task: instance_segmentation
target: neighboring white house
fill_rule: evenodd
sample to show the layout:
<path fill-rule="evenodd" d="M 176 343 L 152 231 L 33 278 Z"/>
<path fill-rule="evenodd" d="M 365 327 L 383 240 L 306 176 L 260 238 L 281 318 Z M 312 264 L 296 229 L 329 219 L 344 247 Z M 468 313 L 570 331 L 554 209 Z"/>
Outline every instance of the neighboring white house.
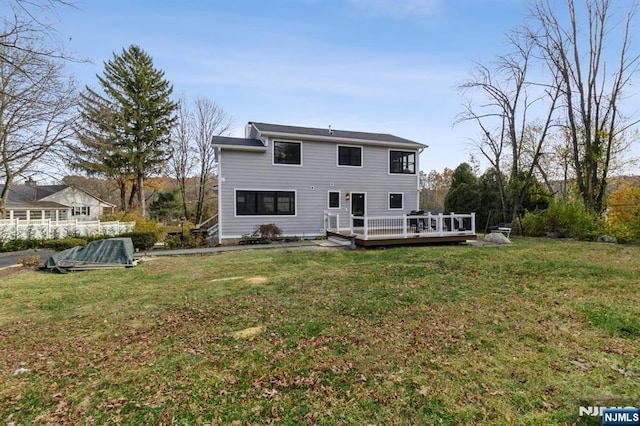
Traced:
<path fill-rule="evenodd" d="M 10 187 L 6 207 L 6 219 L 34 220 L 47 219 L 54 221 L 61 221 L 75 219 L 83 221 L 99 220 L 105 212 L 112 212 L 116 206 L 100 199 L 82 190 L 66 185 L 38 185 L 30 180 L 23 184 L 15 184 Z M 4 188 L 0 184 L 0 191 Z"/>
<path fill-rule="evenodd" d="M 239 238 L 254 231 L 260 224 L 275 223 L 286 236 L 315 237 L 325 234 L 325 218 L 327 213 L 340 213 L 340 226 L 348 227 L 350 216 L 378 215 L 383 216 L 408 214 L 419 207 L 419 156 L 427 145 L 388 134 L 383 134 L 249 122 L 246 127 L 245 138 L 215 137 L 214 143 L 219 164 L 218 189 L 218 231 L 220 241 Z"/>

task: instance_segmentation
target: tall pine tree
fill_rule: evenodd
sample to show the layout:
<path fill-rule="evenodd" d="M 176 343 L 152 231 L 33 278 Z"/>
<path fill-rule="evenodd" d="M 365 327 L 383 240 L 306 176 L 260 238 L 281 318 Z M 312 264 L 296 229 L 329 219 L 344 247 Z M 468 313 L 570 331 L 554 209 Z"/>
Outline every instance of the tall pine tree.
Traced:
<path fill-rule="evenodd" d="M 159 172 L 167 157 L 171 128 L 176 119 L 175 114 L 178 105 L 170 99 L 174 87 L 165 79 L 163 72 L 155 68 L 151 57 L 138 46 L 132 45 L 118 55 L 114 53 L 112 60 L 105 62 L 104 74 L 97 77 L 104 93 L 100 95 L 88 87 L 83 95 L 80 110 L 82 124 L 78 130 L 78 144 L 74 149 L 76 157 L 73 165 L 90 173 L 97 173 L 116 179 L 120 186 L 123 208 L 127 208 L 135 195 L 141 215 L 146 216 L 144 182 L 147 177 Z M 123 183 L 130 180 L 132 184 L 128 203 L 125 196 Z"/>

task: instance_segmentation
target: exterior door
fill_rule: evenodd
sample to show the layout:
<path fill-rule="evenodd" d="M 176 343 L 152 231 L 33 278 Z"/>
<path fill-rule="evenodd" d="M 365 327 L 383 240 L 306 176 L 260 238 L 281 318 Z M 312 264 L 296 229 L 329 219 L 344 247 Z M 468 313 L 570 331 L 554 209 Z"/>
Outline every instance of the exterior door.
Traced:
<path fill-rule="evenodd" d="M 351 214 L 355 216 L 364 216 L 366 213 L 365 193 L 351 193 Z M 364 226 L 364 219 L 354 219 L 354 226 Z"/>

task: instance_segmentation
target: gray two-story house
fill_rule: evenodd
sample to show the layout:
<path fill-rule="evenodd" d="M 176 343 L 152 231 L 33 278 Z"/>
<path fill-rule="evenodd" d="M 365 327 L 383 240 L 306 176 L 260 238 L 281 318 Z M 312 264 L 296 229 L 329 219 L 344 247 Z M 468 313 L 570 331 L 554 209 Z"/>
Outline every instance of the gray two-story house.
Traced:
<path fill-rule="evenodd" d="M 394 135 L 248 122 L 244 138 L 218 137 L 214 139 L 219 165 L 218 194 L 218 231 L 220 240 L 240 238 L 251 233 L 261 224 L 275 223 L 286 236 L 315 237 L 325 234 L 325 218 L 328 213 L 339 213 L 340 226 L 347 227 L 351 216 L 384 216 L 401 215 L 419 208 L 419 156 L 426 145 Z"/>

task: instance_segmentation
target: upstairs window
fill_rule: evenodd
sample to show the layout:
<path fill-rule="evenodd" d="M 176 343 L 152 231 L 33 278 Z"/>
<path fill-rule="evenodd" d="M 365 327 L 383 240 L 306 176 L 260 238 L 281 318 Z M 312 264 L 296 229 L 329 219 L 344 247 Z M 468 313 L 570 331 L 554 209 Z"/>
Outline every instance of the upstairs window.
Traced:
<path fill-rule="evenodd" d="M 338 146 L 338 166 L 345 166 L 362 167 L 362 147 L 346 146 Z"/>
<path fill-rule="evenodd" d="M 416 153 L 413 151 L 398 151 L 390 150 L 390 162 L 389 169 L 390 173 L 397 174 L 416 174 Z"/>
<path fill-rule="evenodd" d="M 273 160 L 274 164 L 297 165 L 302 165 L 301 147 L 301 143 L 297 142 L 292 142 L 274 141 L 273 146 Z"/>

